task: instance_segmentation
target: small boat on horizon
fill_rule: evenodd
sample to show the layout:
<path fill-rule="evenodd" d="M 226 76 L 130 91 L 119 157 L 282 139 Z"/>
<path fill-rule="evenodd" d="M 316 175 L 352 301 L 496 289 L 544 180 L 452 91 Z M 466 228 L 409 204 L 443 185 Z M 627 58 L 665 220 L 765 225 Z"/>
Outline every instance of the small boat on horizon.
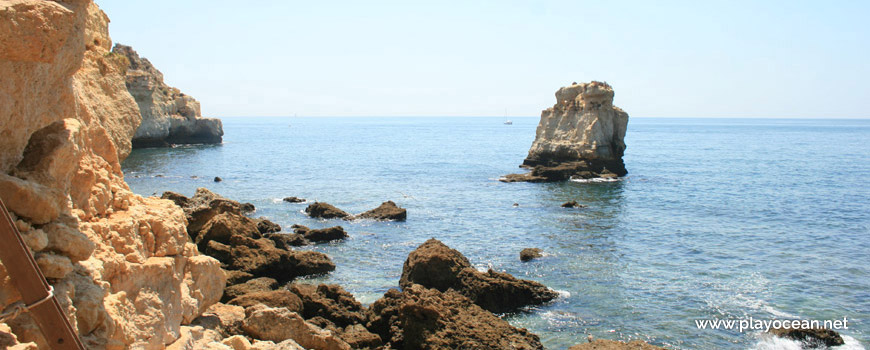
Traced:
<path fill-rule="evenodd" d="M 504 122 L 504 125 L 511 125 L 513 124 L 511 120 L 508 120 Z"/>

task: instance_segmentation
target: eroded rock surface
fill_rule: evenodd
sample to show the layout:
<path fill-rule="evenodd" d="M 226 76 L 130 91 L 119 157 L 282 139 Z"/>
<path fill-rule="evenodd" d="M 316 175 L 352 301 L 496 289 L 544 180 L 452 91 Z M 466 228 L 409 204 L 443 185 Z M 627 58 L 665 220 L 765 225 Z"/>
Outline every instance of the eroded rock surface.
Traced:
<path fill-rule="evenodd" d="M 369 219 L 387 221 L 404 221 L 407 217 L 407 210 L 399 207 L 392 201 L 388 201 L 383 203 L 378 207 L 360 214 L 355 217 L 356 218 Z"/>
<path fill-rule="evenodd" d="M 665 350 L 664 348 L 658 347 L 639 340 L 629 342 L 625 342 L 602 339 L 595 339 L 590 342 L 576 345 L 569 348 L 569 350 Z"/>
<path fill-rule="evenodd" d="M 768 331 L 769 333 L 779 337 L 800 341 L 809 348 L 828 347 L 843 345 L 845 340 L 835 331 L 828 329 L 819 328 L 797 329 L 773 328 Z"/>
<path fill-rule="evenodd" d="M 624 141 L 628 120 L 628 114 L 613 104 L 614 91 L 608 84 L 594 81 L 589 83 L 577 84 L 560 88 L 556 93 L 556 105 L 543 111 L 536 133 L 536 137 L 522 166 L 531 169 L 530 173 L 509 175 L 500 180 L 508 182 L 526 181 L 531 182 L 543 182 L 560 181 L 576 178 L 619 177 L 627 174 L 622 158 L 626 147 Z"/>
<path fill-rule="evenodd" d="M 128 46 L 116 44 L 111 53 L 126 61 L 125 72 L 126 87 L 137 103 L 142 116 L 142 121 L 133 138 L 133 147 L 157 147 L 175 144 L 210 144 L 221 143 L 223 133 L 221 120 L 214 118 L 202 118 L 200 103 L 192 97 L 183 93 L 178 89 L 164 84 L 163 74 L 158 70 L 145 58 L 139 56 L 137 52 Z"/>
<path fill-rule="evenodd" d="M 490 270 L 485 273 L 477 271 L 461 253 L 434 239 L 430 239 L 410 253 L 404 265 L 400 281 L 400 285 L 404 288 L 413 284 L 417 284 L 442 291 L 452 289 L 469 298 L 476 304 L 487 310 L 496 313 L 510 312 L 527 305 L 543 304 L 556 298 L 558 293 L 537 282 L 518 279 L 509 274 Z"/>

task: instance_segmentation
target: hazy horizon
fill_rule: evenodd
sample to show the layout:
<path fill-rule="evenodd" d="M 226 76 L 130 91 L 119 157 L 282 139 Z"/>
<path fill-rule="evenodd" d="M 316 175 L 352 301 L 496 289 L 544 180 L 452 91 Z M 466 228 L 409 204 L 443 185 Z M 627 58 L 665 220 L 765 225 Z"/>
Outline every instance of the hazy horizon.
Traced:
<path fill-rule="evenodd" d="M 520 1 L 498 2 L 324 2 L 265 1 L 250 5 L 224 1 L 155 1 L 144 4 L 117 0 L 97 2 L 110 18 L 110 34 L 114 42 L 130 45 L 163 72 L 167 83 L 200 100 L 204 116 L 481 116 L 536 117 L 555 102 L 554 93 L 561 86 L 593 80 L 607 81 L 616 91 L 614 103 L 634 117 L 691 118 L 867 119 L 870 106 L 870 70 L 865 62 L 870 53 L 870 24 L 863 20 L 870 3 L 826 3 L 682 2 L 652 3 L 633 1 L 614 3 L 551 1 L 539 3 Z"/>

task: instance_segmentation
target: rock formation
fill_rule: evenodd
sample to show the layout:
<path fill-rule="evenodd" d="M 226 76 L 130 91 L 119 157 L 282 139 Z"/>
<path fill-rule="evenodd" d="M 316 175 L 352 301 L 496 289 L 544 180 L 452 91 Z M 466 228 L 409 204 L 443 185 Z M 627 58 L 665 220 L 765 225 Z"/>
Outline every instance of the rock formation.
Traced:
<path fill-rule="evenodd" d="M 805 329 L 797 328 L 772 328 L 767 332 L 775 336 L 799 341 L 807 348 L 825 348 L 839 346 L 845 343 L 841 335 L 835 331 L 829 329 L 819 328 L 809 328 Z"/>
<path fill-rule="evenodd" d="M 62 2 L 29 0 L 0 0 L 0 196 L 15 216 L 16 223 L 43 268 L 50 272 L 56 295 L 87 347 L 92 349 L 161 348 L 182 337 L 183 327 L 220 299 L 226 281 L 216 260 L 199 254 L 195 245 L 188 239 L 184 212 L 170 201 L 134 195 L 124 181 L 120 163 L 128 154 L 141 117 L 135 101 L 125 86 L 123 59 L 109 53 L 108 17 L 90 0 L 73 0 Z M 38 329 L 26 313 L 9 323 L 18 341 L 45 345 Z M 0 266 L 0 305 L 7 305 L 21 298 L 6 274 L 6 266 Z"/>
<path fill-rule="evenodd" d="M 639 340 L 635 340 L 630 342 L 625 342 L 602 339 L 592 339 L 587 343 L 580 344 L 571 347 L 567 350 L 665 350 L 664 348 L 658 347 Z"/>
<path fill-rule="evenodd" d="M 146 58 L 142 58 L 129 46 L 116 44 L 111 53 L 126 63 L 126 87 L 137 103 L 142 117 L 142 121 L 132 140 L 134 148 L 145 147 L 160 147 L 175 144 L 208 144 L 221 143 L 223 133 L 221 120 L 214 118 L 205 118 L 201 116 L 200 104 L 192 97 L 181 92 L 176 88 L 168 86 L 164 82 L 162 73 L 153 66 Z"/>
<path fill-rule="evenodd" d="M 554 106 L 543 111 L 536 133 L 536 137 L 522 166 L 531 169 L 531 173 L 507 175 L 502 181 L 510 182 L 521 181 L 536 182 L 559 181 L 575 178 L 613 177 L 624 176 L 627 172 L 622 159 L 625 148 L 624 138 L 628 121 L 628 114 L 612 104 L 614 95 L 613 89 L 606 83 L 593 81 L 589 83 L 577 84 L 561 88 L 555 93 L 557 101 Z"/>

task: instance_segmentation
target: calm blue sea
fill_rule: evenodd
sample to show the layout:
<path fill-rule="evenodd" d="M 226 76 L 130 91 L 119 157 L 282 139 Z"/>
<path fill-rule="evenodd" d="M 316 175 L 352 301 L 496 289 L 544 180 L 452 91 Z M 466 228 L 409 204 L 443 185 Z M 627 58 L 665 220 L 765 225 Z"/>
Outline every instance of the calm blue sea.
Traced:
<path fill-rule="evenodd" d="M 481 269 L 491 268 L 542 282 L 564 295 L 552 304 L 507 317 L 511 323 L 539 334 L 547 349 L 562 349 L 585 340 L 587 335 L 620 340 L 641 339 L 678 349 L 789 349 L 797 344 L 772 340 L 753 332 L 697 329 L 694 319 L 781 318 L 848 319 L 847 349 L 863 349 L 870 345 L 870 120 L 694 119 L 630 119 L 625 160 L 630 175 L 619 182 L 538 184 L 497 182 L 499 176 L 517 171 L 532 142 L 538 118 L 513 118 L 513 125 L 503 125 L 504 118 L 224 118 L 224 145 L 135 150 L 123 165 L 127 181 L 135 192 L 147 196 L 169 190 L 191 195 L 197 187 L 206 187 L 226 197 L 256 204 L 257 213 L 285 227 L 298 223 L 315 228 L 340 225 L 350 232 L 350 240 L 308 248 L 328 253 L 337 265 L 336 272 L 312 282 L 340 283 L 364 303 L 371 303 L 397 284 L 406 255 L 431 236 L 462 252 Z M 330 203 L 356 214 L 391 199 L 409 210 L 408 221 L 401 223 L 322 221 L 309 219 L 301 212 L 306 205 L 281 202 L 288 195 Z M 541 247 L 547 256 L 534 262 L 520 263 L 518 252 L 525 247 Z M 573 199 L 589 207 L 584 209 L 563 209 L 560 204 Z"/>

